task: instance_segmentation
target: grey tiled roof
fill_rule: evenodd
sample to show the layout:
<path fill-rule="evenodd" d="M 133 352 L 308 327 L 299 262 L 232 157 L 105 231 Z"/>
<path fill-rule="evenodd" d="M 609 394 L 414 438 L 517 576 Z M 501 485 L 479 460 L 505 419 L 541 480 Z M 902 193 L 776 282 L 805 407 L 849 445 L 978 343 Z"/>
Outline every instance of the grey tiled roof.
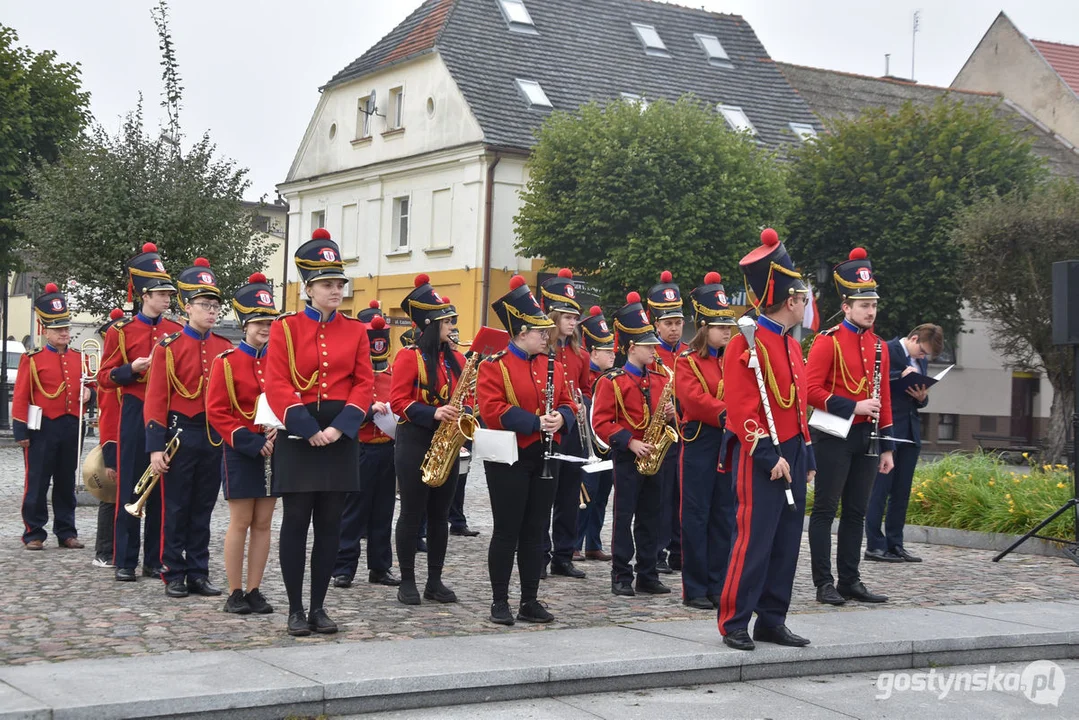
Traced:
<path fill-rule="evenodd" d="M 928 105 L 943 96 L 975 104 L 988 104 L 996 108 L 995 112 L 1022 133 L 1032 139 L 1032 150 L 1045 159 L 1050 172 L 1057 176 L 1079 178 L 1079 154 L 1067 143 L 1060 140 L 1049 129 L 997 94 L 951 89 L 918 84 L 899 79 L 870 77 L 843 72 L 778 63 L 778 67 L 816 114 L 825 119 L 854 116 L 869 108 L 883 107 L 889 112 L 897 112 L 905 102 Z"/>
<path fill-rule="evenodd" d="M 642 0 L 524 0 L 537 31 L 536 35 L 510 31 L 496 0 L 428 0 L 396 29 L 328 82 L 329 86 L 358 77 L 390 62 L 435 49 L 442 57 L 483 129 L 487 144 L 529 149 L 534 142 L 533 134 L 551 110 L 530 108 L 517 90 L 516 78 L 539 81 L 555 109 L 570 110 L 590 100 L 618 98 L 622 92 L 642 95 L 648 100 L 677 98 L 690 92 L 712 105 L 722 103 L 741 107 L 767 145 L 797 142 L 787 123 L 808 123 L 820 129 L 820 123 L 775 66 L 750 26 L 739 16 L 717 14 L 681 6 Z M 670 57 L 648 56 L 630 23 L 653 24 L 669 50 Z M 717 35 L 733 64 L 733 69 L 711 66 L 693 33 Z"/>

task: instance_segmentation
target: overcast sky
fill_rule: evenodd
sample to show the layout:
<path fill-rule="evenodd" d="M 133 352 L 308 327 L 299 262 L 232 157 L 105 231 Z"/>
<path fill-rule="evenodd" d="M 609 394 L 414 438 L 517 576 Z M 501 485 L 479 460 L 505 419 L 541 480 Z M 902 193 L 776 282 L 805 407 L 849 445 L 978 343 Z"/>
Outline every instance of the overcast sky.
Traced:
<path fill-rule="evenodd" d="M 284 179 L 318 99 L 318 87 L 402 21 L 423 0 L 183 0 L 172 3 L 172 30 L 185 91 L 181 124 L 189 138 L 208 130 L 222 153 L 250 169 L 253 183 L 247 197 L 274 196 L 274 186 Z M 884 74 L 884 53 L 891 53 L 891 74 L 909 76 L 911 65 L 911 28 L 913 11 L 921 9 L 914 75 L 922 82 L 947 86 L 1001 9 L 1031 38 L 1079 44 L 1079 0 L 892 0 L 686 0 L 680 4 L 743 15 L 775 60 L 872 75 Z M 53 49 L 64 61 L 81 62 L 84 87 L 92 93 L 91 108 L 97 120 L 113 132 L 142 91 L 151 124 L 160 122 L 160 58 L 148 0 L 0 0 L 0 22 L 17 30 L 21 43 L 36 50 Z"/>

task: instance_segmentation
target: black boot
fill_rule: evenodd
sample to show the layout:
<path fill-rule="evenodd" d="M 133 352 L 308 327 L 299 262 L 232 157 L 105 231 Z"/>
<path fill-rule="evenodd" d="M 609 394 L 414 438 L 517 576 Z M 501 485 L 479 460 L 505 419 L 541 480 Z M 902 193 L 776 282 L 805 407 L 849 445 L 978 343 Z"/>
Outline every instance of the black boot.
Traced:
<path fill-rule="evenodd" d="M 414 569 L 409 569 L 401 568 L 401 582 L 398 588 L 397 597 L 400 602 L 407 605 L 421 605 L 420 596 L 415 581 L 415 574 Z"/>

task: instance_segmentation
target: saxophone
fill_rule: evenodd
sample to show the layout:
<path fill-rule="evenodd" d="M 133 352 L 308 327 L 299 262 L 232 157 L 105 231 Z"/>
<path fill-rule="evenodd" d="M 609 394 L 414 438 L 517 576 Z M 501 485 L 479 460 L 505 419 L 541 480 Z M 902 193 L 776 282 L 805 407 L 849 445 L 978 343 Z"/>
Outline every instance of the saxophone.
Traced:
<path fill-rule="evenodd" d="M 668 450 L 673 443 L 677 441 L 677 433 L 668 423 L 663 409 L 673 396 L 674 388 L 674 381 L 673 374 L 657 356 L 656 363 L 668 374 L 668 381 L 663 390 L 642 440 L 644 443 L 653 445 L 654 449 L 648 456 L 636 458 L 636 468 L 642 476 L 653 476 L 659 471 Z"/>
<path fill-rule="evenodd" d="M 466 363 L 448 404 L 456 408 L 460 413 L 456 422 L 441 421 L 434 434 L 432 441 L 421 466 L 421 481 L 431 488 L 441 487 L 447 479 L 453 465 L 458 459 L 465 441 L 473 438 L 477 424 L 474 416 L 463 413 L 464 398 L 473 388 L 481 353 L 473 353 Z"/>

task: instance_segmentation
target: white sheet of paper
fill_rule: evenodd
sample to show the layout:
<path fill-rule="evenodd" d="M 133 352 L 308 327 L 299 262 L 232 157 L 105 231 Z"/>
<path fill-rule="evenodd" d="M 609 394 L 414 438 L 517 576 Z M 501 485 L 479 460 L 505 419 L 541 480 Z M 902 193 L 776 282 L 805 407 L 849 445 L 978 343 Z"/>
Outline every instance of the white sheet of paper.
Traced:
<path fill-rule="evenodd" d="M 43 415 L 41 406 L 31 405 L 28 406 L 27 421 L 27 428 L 30 430 L 40 430 Z"/>
<path fill-rule="evenodd" d="M 376 412 L 373 417 L 373 421 L 380 430 L 391 438 L 395 438 L 399 417 L 391 412 L 385 413 L 378 413 Z"/>
<path fill-rule="evenodd" d="M 281 430 L 285 429 L 284 425 L 278 417 L 274 413 L 270 406 L 264 392 L 258 398 L 256 402 L 256 408 L 254 420 L 255 424 L 261 425 L 265 428 L 269 428 Z"/>
<path fill-rule="evenodd" d="M 613 460 L 606 460 L 596 463 L 582 465 L 581 469 L 587 473 L 595 473 L 613 469 Z"/>
<path fill-rule="evenodd" d="M 949 366 L 936 375 L 932 377 L 939 382 L 939 381 L 943 379 L 946 374 L 953 368 L 954 368 L 954 364 Z"/>
<path fill-rule="evenodd" d="M 510 464 L 517 462 L 518 458 L 518 446 L 515 432 L 500 430 L 493 430 L 485 428 L 477 428 L 474 436 L 472 454 L 474 461 L 489 461 Z"/>
<path fill-rule="evenodd" d="M 853 412 L 850 417 L 845 419 L 820 409 L 815 409 L 808 423 L 809 427 L 818 429 L 822 432 L 838 437 L 843 438 L 847 437 L 852 426 L 854 417 Z"/>

